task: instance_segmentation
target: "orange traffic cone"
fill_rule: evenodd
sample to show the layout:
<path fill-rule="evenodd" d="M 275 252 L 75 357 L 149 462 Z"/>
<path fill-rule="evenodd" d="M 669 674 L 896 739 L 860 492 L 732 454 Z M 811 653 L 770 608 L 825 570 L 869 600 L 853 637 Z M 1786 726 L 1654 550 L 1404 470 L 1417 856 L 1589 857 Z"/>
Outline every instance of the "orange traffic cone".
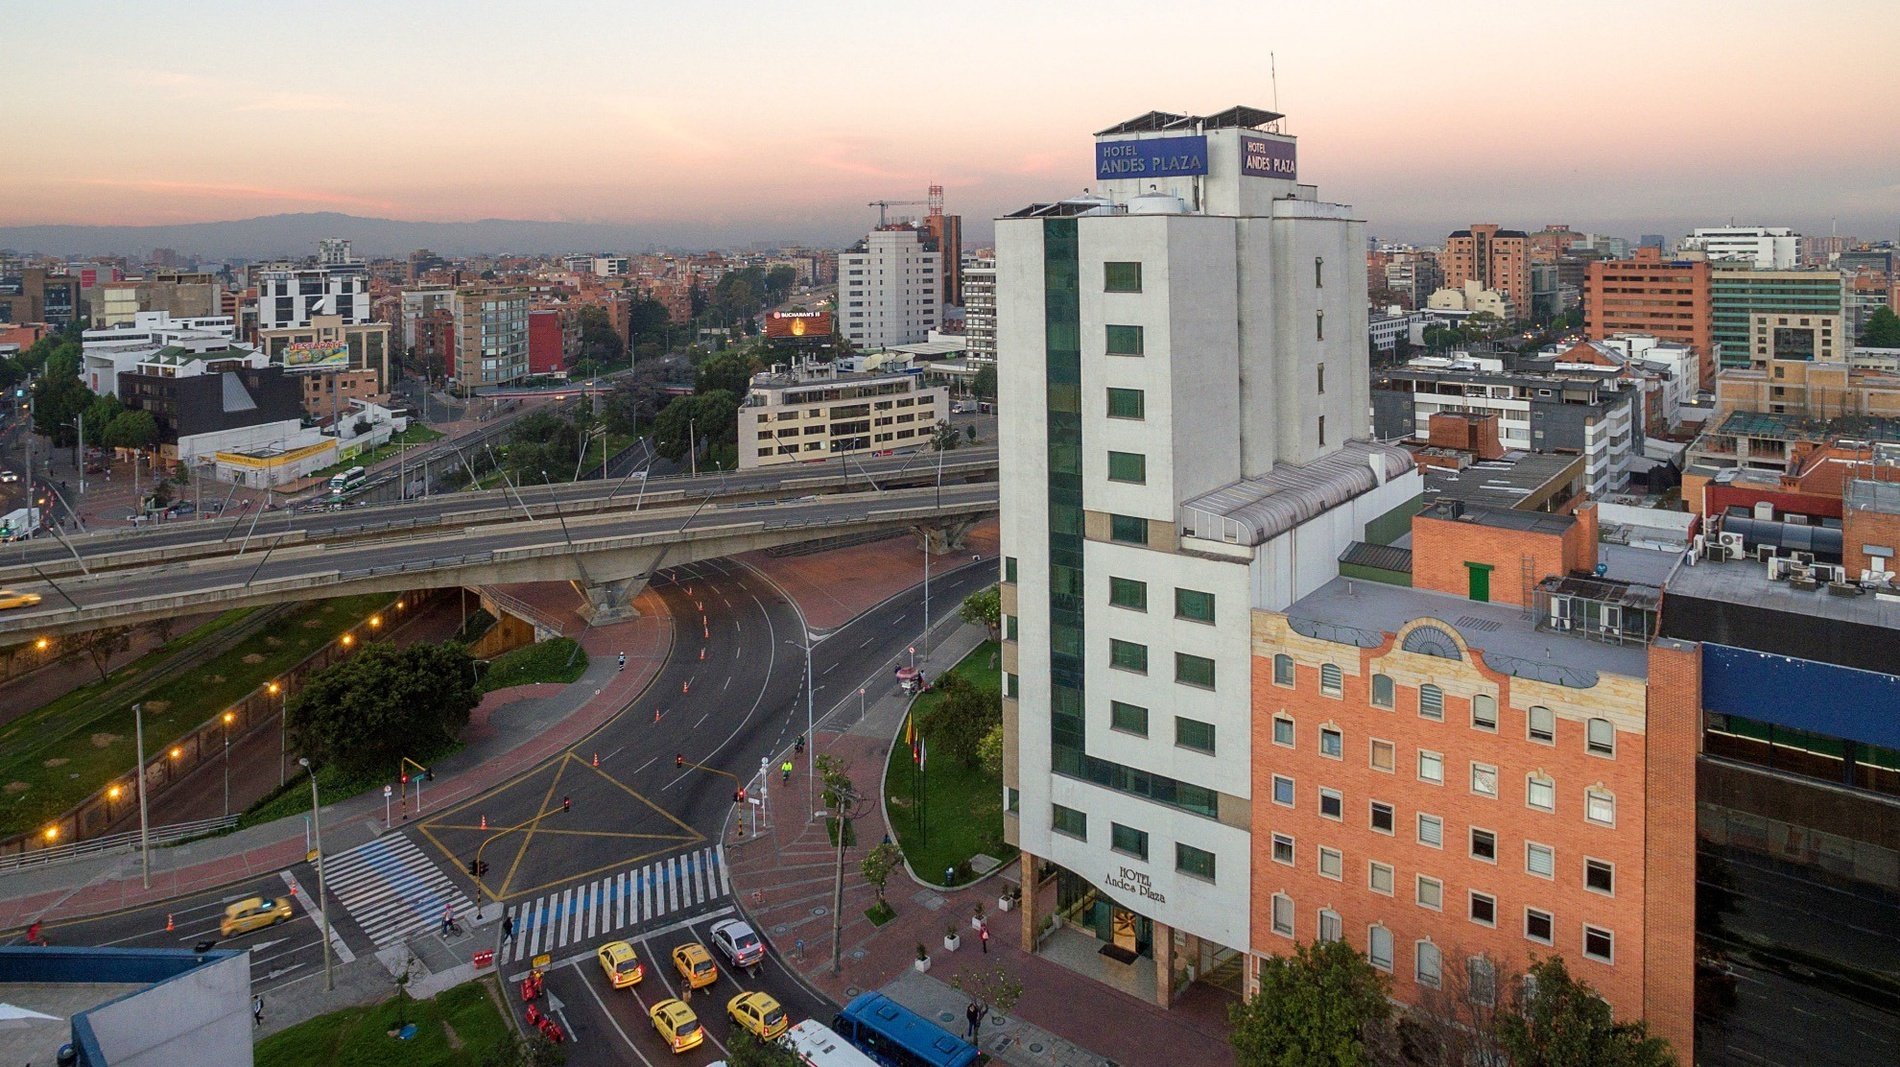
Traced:
<path fill-rule="evenodd" d="M 597 752 L 593 754 L 592 766 L 596 768 L 599 766 L 599 756 Z"/>
<path fill-rule="evenodd" d="M 167 916 L 166 931 L 171 933 L 174 929 L 174 921 L 172 913 L 168 913 Z"/>
<path fill-rule="evenodd" d="M 704 612 L 704 607 L 703 602 L 696 601 L 696 609 Z"/>
<path fill-rule="evenodd" d="M 703 639 L 709 640 L 710 636 L 709 627 L 703 627 L 702 632 Z"/>
<path fill-rule="evenodd" d="M 480 818 L 480 829 L 484 831 L 487 829 L 486 817 L 484 813 Z"/>
<path fill-rule="evenodd" d="M 703 646 L 700 651 L 699 658 L 702 662 L 706 659 L 706 655 L 707 651 Z"/>
<path fill-rule="evenodd" d="M 660 709 L 656 707 L 654 713 L 654 723 L 658 724 L 661 720 L 661 713 Z"/>
<path fill-rule="evenodd" d="M 690 692 L 690 681 L 682 681 L 682 693 L 685 694 Z"/>

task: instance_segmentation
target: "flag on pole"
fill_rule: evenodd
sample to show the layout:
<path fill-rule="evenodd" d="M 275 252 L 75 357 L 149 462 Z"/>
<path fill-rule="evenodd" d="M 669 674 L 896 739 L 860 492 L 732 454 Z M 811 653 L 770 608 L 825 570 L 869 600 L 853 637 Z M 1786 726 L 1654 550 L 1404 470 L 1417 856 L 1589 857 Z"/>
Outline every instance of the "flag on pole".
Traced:
<path fill-rule="evenodd" d="M 914 754 L 917 765 L 921 770 L 925 765 L 927 756 L 927 748 L 921 735 L 918 739 Z"/>

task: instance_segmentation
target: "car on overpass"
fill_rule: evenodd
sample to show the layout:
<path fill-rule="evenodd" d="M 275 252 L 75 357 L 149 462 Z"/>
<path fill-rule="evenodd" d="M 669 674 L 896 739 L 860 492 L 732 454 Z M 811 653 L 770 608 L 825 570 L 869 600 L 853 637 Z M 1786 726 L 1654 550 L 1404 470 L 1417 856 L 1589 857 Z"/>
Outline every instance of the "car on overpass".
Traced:
<path fill-rule="evenodd" d="M 21 592 L 8 589 L 0 589 L 0 610 L 37 606 L 43 601 L 41 595 L 28 592 Z"/>

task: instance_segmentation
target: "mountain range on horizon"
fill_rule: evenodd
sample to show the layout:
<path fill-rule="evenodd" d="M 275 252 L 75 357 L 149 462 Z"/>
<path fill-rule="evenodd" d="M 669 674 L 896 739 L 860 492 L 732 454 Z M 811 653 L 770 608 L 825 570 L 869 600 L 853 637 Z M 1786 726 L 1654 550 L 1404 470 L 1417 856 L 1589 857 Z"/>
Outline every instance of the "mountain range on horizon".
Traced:
<path fill-rule="evenodd" d="M 690 223 L 579 223 L 489 219 L 460 222 L 426 222 L 364 217 L 335 212 L 283 213 L 237 220 L 135 226 L 57 224 L 0 227 L 0 249 L 54 256 L 122 255 L 143 257 L 156 248 L 172 248 L 184 256 L 206 261 L 296 259 L 315 254 L 320 238 L 349 238 L 356 254 L 363 257 L 403 256 L 424 247 L 442 255 L 529 254 L 596 251 L 620 253 L 702 249 L 721 246 L 708 240 L 707 228 Z M 822 246 L 849 241 L 845 234 L 828 239 L 813 235 L 787 236 L 782 243 L 814 243 Z"/>

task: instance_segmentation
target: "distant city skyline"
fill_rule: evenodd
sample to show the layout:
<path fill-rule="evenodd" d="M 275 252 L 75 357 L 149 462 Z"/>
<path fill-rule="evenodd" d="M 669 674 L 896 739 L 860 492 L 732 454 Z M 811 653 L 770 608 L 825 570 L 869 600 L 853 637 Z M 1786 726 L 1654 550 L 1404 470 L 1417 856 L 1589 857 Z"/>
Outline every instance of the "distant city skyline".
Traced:
<path fill-rule="evenodd" d="M 1867 118 L 1900 113 L 1900 86 L 1884 76 L 1881 35 L 1838 32 L 1843 25 L 1877 26 L 1891 9 L 1879 0 L 1843 0 L 1812 19 L 1766 3 L 1592 4 L 1586 21 L 1573 9 L 1424 8 L 1394 3 L 1280 11 L 1235 4 L 1049 6 L 808 3 L 796 9 L 723 2 L 654 10 L 610 3 L 563 5 L 558 14 L 489 3 L 370 5 L 343 0 L 312 19 L 249 3 L 130 7 L 87 2 L 6 10 L 14 148 L 0 174 L 0 226 L 188 224 L 312 210 L 427 222 L 506 219 L 653 228 L 656 246 L 842 241 L 875 223 L 874 199 L 922 199 L 929 183 L 946 186 L 950 210 L 969 217 L 966 245 L 988 244 L 992 217 L 1088 186 L 1090 132 L 1155 107 L 1201 113 L 1240 103 L 1275 107 L 1268 52 L 1277 54 L 1278 105 L 1301 144 L 1301 177 L 1354 208 L 1378 237 L 1423 243 L 1476 220 L 1535 230 L 1548 222 L 1630 238 L 1734 221 L 1883 239 L 1900 232 L 1900 127 Z M 1833 74 L 1866 70 L 1845 95 Z"/>

